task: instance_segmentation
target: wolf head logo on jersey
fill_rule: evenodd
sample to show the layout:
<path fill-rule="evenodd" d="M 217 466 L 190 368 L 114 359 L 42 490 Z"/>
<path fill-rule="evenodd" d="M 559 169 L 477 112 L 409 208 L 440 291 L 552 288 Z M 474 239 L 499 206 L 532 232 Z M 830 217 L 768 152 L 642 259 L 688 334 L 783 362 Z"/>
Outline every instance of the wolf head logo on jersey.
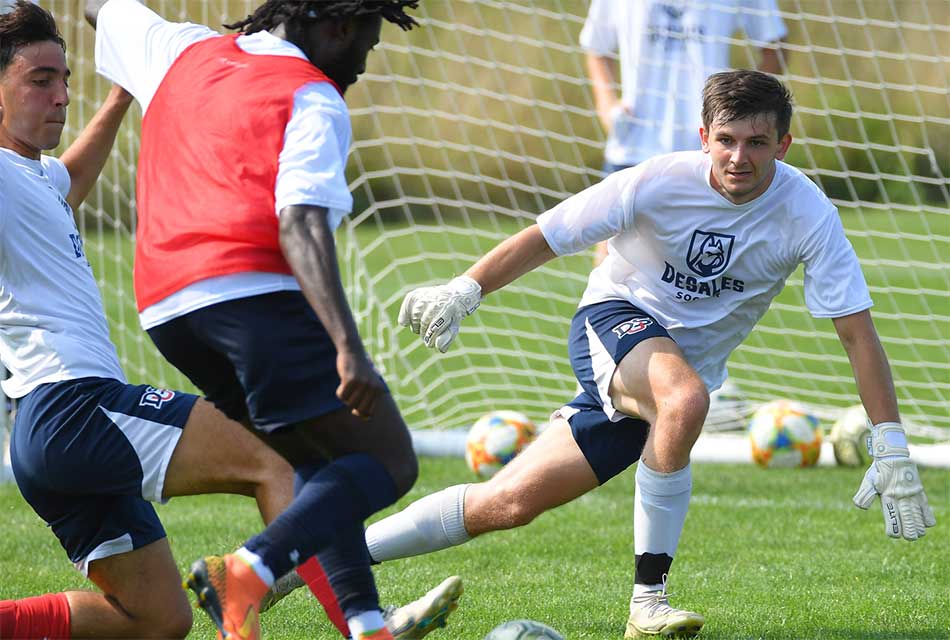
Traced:
<path fill-rule="evenodd" d="M 692 271 L 703 277 L 715 276 L 723 272 L 728 266 L 735 237 L 730 235 L 696 230 L 692 237 L 686 263 Z"/>

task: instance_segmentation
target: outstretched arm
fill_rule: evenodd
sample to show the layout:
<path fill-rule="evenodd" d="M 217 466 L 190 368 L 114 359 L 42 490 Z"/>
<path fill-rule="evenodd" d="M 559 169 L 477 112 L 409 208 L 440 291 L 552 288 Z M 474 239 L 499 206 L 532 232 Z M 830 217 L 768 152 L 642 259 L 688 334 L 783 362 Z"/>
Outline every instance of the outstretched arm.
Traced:
<path fill-rule="evenodd" d="M 895 390 L 888 361 L 868 310 L 833 320 L 836 331 L 848 355 L 854 375 L 860 397 L 870 420 L 874 424 L 889 422 L 900 422 Z"/>
<path fill-rule="evenodd" d="M 860 396 L 871 423 L 871 445 L 872 462 L 853 500 L 857 507 L 868 509 L 876 496 L 880 496 L 886 534 L 891 537 L 914 540 L 925 535 L 927 527 L 935 526 L 936 521 L 925 494 L 916 465 L 910 458 L 906 435 L 899 421 L 896 396 L 888 362 L 868 310 L 834 319 L 835 328 L 850 360 Z"/>
<path fill-rule="evenodd" d="M 71 181 L 70 190 L 66 200 L 75 211 L 81 205 L 98 178 L 110 153 L 121 122 L 132 100 L 132 96 L 119 86 L 114 85 L 103 104 L 70 147 L 62 154 L 61 159 L 68 171 Z"/>
<path fill-rule="evenodd" d="M 480 259 L 464 274 L 480 284 L 482 297 L 502 288 L 511 282 L 556 257 L 542 234 L 539 226 L 534 224 L 503 241 Z"/>
<path fill-rule="evenodd" d="M 409 292 L 402 303 L 398 320 L 401 325 L 409 327 L 415 333 L 421 335 L 426 346 L 437 348 L 442 352 L 446 351 L 458 332 L 461 320 L 475 311 L 479 305 L 482 296 L 497 290 L 555 257 L 537 223 L 506 239 L 484 256 L 463 275 L 456 278 L 445 285 L 418 288 Z"/>

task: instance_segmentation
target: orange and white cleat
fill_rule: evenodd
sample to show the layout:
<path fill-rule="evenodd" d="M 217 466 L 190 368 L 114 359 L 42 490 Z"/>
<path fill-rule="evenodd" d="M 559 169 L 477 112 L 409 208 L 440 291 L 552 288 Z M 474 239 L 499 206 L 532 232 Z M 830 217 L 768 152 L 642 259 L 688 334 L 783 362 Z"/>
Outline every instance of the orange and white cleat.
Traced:
<path fill-rule="evenodd" d="M 248 564 L 234 554 L 222 556 L 208 556 L 194 562 L 183 586 L 193 591 L 197 598 L 197 603 L 208 615 L 217 628 L 219 640 L 260 640 L 259 610 L 261 601 L 268 589 L 266 585 Z"/>

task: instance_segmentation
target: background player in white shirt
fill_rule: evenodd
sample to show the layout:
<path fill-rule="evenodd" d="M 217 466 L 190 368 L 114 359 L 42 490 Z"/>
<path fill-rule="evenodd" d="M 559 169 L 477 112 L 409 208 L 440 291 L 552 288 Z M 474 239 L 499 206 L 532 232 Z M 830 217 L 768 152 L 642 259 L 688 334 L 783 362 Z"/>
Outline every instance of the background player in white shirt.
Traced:
<path fill-rule="evenodd" d="M 704 623 L 702 615 L 670 607 L 664 587 L 685 519 L 691 490 L 690 450 L 698 437 L 708 408 L 709 394 L 725 379 L 727 356 L 749 333 L 798 264 L 804 264 L 806 304 L 814 316 L 831 318 L 850 360 L 863 404 L 872 422 L 874 460 L 853 501 L 864 509 L 880 493 L 887 535 L 914 541 L 935 523 L 902 430 L 889 366 L 868 311 L 872 303 L 859 266 L 833 205 L 805 175 L 781 161 L 790 145 L 791 98 L 784 86 L 772 76 L 751 70 L 711 75 L 703 91 L 702 149 L 659 156 L 613 175 L 542 214 L 536 224 L 507 239 L 448 285 L 416 289 L 405 297 L 398 321 L 422 336 L 426 345 L 445 351 L 457 333 L 462 319 L 476 310 L 481 298 L 555 257 L 576 252 L 608 238 L 609 255 L 592 273 L 570 330 L 569 355 L 583 392 L 553 415 L 550 428 L 487 483 L 455 486 L 424 498 L 367 529 L 368 547 L 378 562 L 458 545 L 481 533 L 524 525 L 542 512 L 576 498 L 638 461 L 634 515 L 635 583 L 626 637 L 697 633 Z"/>
<path fill-rule="evenodd" d="M 89 192 L 103 166 L 131 97 L 117 87 L 61 160 L 40 155 L 59 144 L 69 104 L 65 47 L 52 16 L 32 3 L 22 2 L 0 17 L 0 355 L 11 377 L 3 381 L 4 392 L 19 400 L 10 453 L 18 488 L 33 508 L 49 525 L 71 560 L 102 592 L 74 591 L 0 602 L 0 638 L 185 637 L 193 620 L 163 528 L 150 503 L 184 495 L 227 492 L 255 496 L 264 519 L 273 519 L 289 501 L 292 473 L 285 461 L 208 403 L 189 394 L 126 383 L 113 346 L 92 269 L 87 260 L 72 213 Z"/>
<path fill-rule="evenodd" d="M 788 33 L 774 0 L 645 0 L 638 2 L 623 0 L 592 0 L 580 38 L 580 45 L 584 48 L 597 114 L 607 136 L 604 171 L 611 172 L 632 166 L 654 155 L 701 148 L 695 132 L 701 124 L 699 100 L 705 80 L 709 75 L 729 68 L 732 39 L 741 31 L 747 39 L 759 43 L 757 69 L 778 75 L 787 61 L 787 52 L 782 51 L 780 42 Z M 606 244 L 597 244 L 596 265 L 606 254 Z M 618 71 L 614 53 L 619 57 L 620 96 L 616 90 Z"/>

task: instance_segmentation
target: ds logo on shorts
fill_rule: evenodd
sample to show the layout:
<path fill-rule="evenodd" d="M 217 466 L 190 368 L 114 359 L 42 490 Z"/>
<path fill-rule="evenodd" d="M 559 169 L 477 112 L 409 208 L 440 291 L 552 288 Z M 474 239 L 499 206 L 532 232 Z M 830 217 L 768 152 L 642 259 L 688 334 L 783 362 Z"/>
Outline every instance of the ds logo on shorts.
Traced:
<path fill-rule="evenodd" d="M 140 399 L 139 405 L 151 407 L 155 409 L 160 409 L 164 403 L 172 400 L 176 395 L 174 391 L 148 386 Z"/>
<path fill-rule="evenodd" d="M 650 318 L 635 318 L 623 322 L 613 328 L 612 331 L 620 338 L 637 333 L 642 331 L 654 323 L 654 321 Z"/>

